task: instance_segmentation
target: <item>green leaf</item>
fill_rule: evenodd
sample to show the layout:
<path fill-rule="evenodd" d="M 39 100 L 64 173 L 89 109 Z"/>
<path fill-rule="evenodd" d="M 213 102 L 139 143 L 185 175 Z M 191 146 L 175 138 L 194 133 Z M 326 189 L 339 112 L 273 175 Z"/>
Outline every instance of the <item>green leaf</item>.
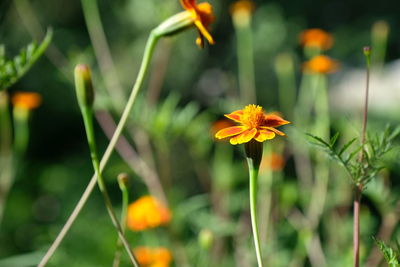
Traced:
<path fill-rule="evenodd" d="M 52 31 L 53 30 L 49 29 L 46 34 L 45 38 L 39 46 L 33 43 L 29 44 L 26 48 L 22 49 L 19 55 L 15 56 L 13 59 L 7 60 L 5 56 L 4 46 L 0 46 L 0 90 L 4 90 L 10 87 L 23 77 L 26 73 L 33 65 L 42 55 L 45 51 L 50 43 L 52 38 Z"/>
<path fill-rule="evenodd" d="M 353 138 L 353 139 L 349 141 L 349 142 L 344 145 L 338 153 L 338 156 L 341 157 L 344 152 L 357 140 L 357 138 Z"/>
<path fill-rule="evenodd" d="M 321 146 L 321 145 L 325 147 L 330 148 L 330 145 L 321 138 L 317 136 L 315 136 L 311 134 L 307 133 L 306 135 L 310 137 L 315 141 L 317 141 L 317 143 L 314 143 L 310 142 L 313 144 L 319 146 L 317 145 Z"/>
<path fill-rule="evenodd" d="M 400 266 L 399 257 L 399 251 L 396 251 L 394 250 L 383 242 L 384 241 L 379 240 L 374 237 L 373 238 L 374 240 L 377 245 L 383 254 L 385 259 L 387 263 L 390 267 L 398 267 Z"/>
<path fill-rule="evenodd" d="M 330 140 L 330 147 L 333 147 L 335 144 L 339 136 L 339 132 L 337 132 Z"/>

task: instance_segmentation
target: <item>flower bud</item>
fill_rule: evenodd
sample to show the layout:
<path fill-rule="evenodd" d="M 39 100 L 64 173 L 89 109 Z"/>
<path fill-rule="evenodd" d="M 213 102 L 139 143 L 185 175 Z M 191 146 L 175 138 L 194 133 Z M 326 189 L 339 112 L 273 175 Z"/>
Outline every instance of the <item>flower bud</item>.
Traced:
<path fill-rule="evenodd" d="M 202 229 L 199 234 L 198 237 L 198 241 L 201 247 L 204 249 L 208 250 L 212 246 L 214 238 L 214 236 L 211 230 L 207 229 Z"/>
<path fill-rule="evenodd" d="M 370 56 L 371 52 L 371 48 L 369 46 L 365 46 L 364 48 L 363 46 L 363 52 L 365 56 Z"/>
<path fill-rule="evenodd" d="M 168 36 L 173 35 L 182 31 L 192 26 L 193 24 L 193 18 L 190 12 L 184 11 L 183 11 L 169 18 L 164 21 L 152 31 L 158 36 Z"/>
<path fill-rule="evenodd" d="M 81 109 L 84 108 L 90 108 L 93 106 L 94 98 L 94 88 L 92 82 L 90 70 L 88 66 L 84 64 L 78 64 L 75 68 L 75 73 L 74 71 L 75 79 L 75 85 L 76 93 L 79 105 Z"/>
<path fill-rule="evenodd" d="M 129 177 L 127 173 L 122 173 L 118 174 L 117 178 L 119 186 L 121 190 L 125 190 L 127 188 L 129 180 Z"/>

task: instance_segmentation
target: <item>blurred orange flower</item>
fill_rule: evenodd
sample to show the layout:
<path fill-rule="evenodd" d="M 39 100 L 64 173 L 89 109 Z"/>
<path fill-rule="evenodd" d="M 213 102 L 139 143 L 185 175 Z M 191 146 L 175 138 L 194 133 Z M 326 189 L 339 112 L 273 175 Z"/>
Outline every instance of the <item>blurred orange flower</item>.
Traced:
<path fill-rule="evenodd" d="M 248 105 L 242 110 L 235 111 L 229 114 L 225 114 L 226 117 L 242 125 L 225 128 L 219 131 L 214 136 L 219 139 L 230 137 L 230 143 L 233 145 L 246 143 L 253 139 L 259 142 L 263 142 L 266 140 L 273 139 L 277 134 L 285 137 L 284 133 L 274 128 L 283 125 L 290 123 L 290 122 L 283 119 L 275 113 L 264 114 L 262 107 L 257 105 Z"/>
<path fill-rule="evenodd" d="M 211 44 L 215 43 L 213 38 L 208 30 L 209 26 L 215 19 L 212 8 L 210 4 L 206 2 L 198 4 L 197 5 L 196 0 L 180 0 L 182 6 L 186 10 L 190 12 L 194 21 L 194 24 L 199 32 L 199 36 L 196 40 L 196 44 L 202 48 L 204 47 L 204 38 Z"/>
<path fill-rule="evenodd" d="M 269 169 L 273 171 L 278 171 L 282 170 L 285 164 L 285 161 L 282 155 L 275 153 L 271 153 L 271 154 L 264 156 L 261 162 L 260 169 L 261 172 L 264 169 Z"/>
<path fill-rule="evenodd" d="M 333 44 L 333 39 L 332 35 L 327 32 L 323 30 L 314 28 L 315 29 L 310 29 L 303 31 L 300 35 L 300 41 L 301 45 L 305 47 L 309 47 L 318 48 L 322 50 L 327 50 L 331 48 Z"/>
<path fill-rule="evenodd" d="M 323 55 L 319 55 L 314 57 L 308 61 L 306 61 L 303 65 L 304 70 L 308 72 L 315 73 L 321 73 L 323 74 L 335 72 L 339 67 L 339 63 L 336 61 L 327 56 Z"/>
<path fill-rule="evenodd" d="M 160 202 L 152 196 L 143 196 L 128 206 L 127 217 L 127 227 L 134 231 L 139 231 L 157 227 L 169 223 L 171 216 L 170 210 L 167 208 Z"/>
<path fill-rule="evenodd" d="M 42 100 L 41 96 L 37 93 L 31 92 L 18 92 L 13 95 L 12 100 L 13 105 L 18 108 L 29 110 L 37 108 L 41 104 Z"/>
<path fill-rule="evenodd" d="M 170 264 L 172 260 L 172 256 L 171 252 L 167 249 L 162 247 L 157 248 L 143 247 L 139 247 L 134 249 L 134 254 L 140 265 L 140 266 L 147 267 L 168 267 Z"/>

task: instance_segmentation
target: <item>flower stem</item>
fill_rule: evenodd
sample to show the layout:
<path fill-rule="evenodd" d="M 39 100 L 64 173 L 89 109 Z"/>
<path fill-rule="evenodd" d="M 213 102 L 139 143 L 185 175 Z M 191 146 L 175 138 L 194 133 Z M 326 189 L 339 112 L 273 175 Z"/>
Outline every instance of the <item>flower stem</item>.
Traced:
<path fill-rule="evenodd" d="M 11 146 L 12 142 L 12 137 L 10 116 L 9 107 L 9 101 L 7 92 L 3 88 L 3 91 L 0 87 L 0 223 L 1 223 L 5 207 L 7 196 L 13 182 L 13 171 L 12 148 Z"/>
<path fill-rule="evenodd" d="M 81 108 L 84 121 L 87 138 L 90 150 L 93 167 L 95 171 L 97 178 L 97 182 L 100 190 L 103 196 L 106 207 L 113 224 L 118 231 L 119 237 L 123 244 L 127 252 L 133 266 L 138 267 L 139 266 L 133 254 L 128 242 L 125 237 L 123 231 L 114 211 L 102 174 L 102 172 L 100 169 L 100 164 L 98 159 L 95 138 L 93 126 L 93 110 L 90 106 L 85 108 Z"/>
<path fill-rule="evenodd" d="M 366 58 L 366 87 L 364 105 L 363 119 L 362 138 L 361 143 L 362 141 L 362 146 L 364 147 L 366 140 L 366 132 L 367 122 L 368 108 L 369 90 L 370 70 L 370 54 L 371 52 L 369 47 L 364 47 L 364 54 Z M 362 148 L 360 161 L 362 161 L 363 160 L 364 148 Z"/>
<path fill-rule="evenodd" d="M 23 108 L 14 107 L 13 111 L 14 127 L 14 147 L 15 153 L 19 160 L 22 158 L 25 153 L 26 149 L 28 145 L 29 137 L 29 128 L 28 124 L 29 114 L 30 110 Z"/>
<path fill-rule="evenodd" d="M 250 190 L 250 204 L 251 220 L 253 232 L 254 244 L 255 246 L 258 265 L 260 267 L 262 267 L 262 261 L 260 244 L 258 227 L 257 218 L 257 191 L 258 185 L 257 187 L 258 177 L 258 167 L 253 166 L 252 160 L 248 160 L 249 169 L 250 185 L 249 184 Z"/>
<path fill-rule="evenodd" d="M 358 186 L 355 187 L 355 192 L 353 210 L 354 215 L 353 228 L 353 238 L 354 258 L 354 267 L 359 267 L 359 216 L 360 207 L 361 193 L 361 188 Z"/>
<path fill-rule="evenodd" d="M 144 78 L 146 74 L 156 45 L 160 37 L 152 31 L 148 39 L 145 50 L 140 69 L 135 83 L 133 87 L 127 103 L 116 129 L 100 162 L 100 171 L 102 171 L 107 163 L 116 145 L 129 116 L 138 93 L 143 83 Z M 41 267 L 45 266 L 67 233 L 87 201 L 97 182 L 97 175 L 94 174 L 76 206 L 55 240 L 37 267 Z"/>
<path fill-rule="evenodd" d="M 362 172 L 360 181 L 356 181 L 355 187 L 354 204 L 353 211 L 354 215 L 353 230 L 353 240 L 354 262 L 354 267 L 358 267 L 359 265 L 359 216 L 360 204 L 361 196 L 363 188 L 363 183 L 362 179 L 364 175 L 363 167 L 361 167 Z M 370 59 L 371 51 L 370 47 L 364 47 L 363 51 L 366 59 L 366 89 L 364 106 L 363 121 L 361 143 L 362 147 L 359 158 L 359 164 L 362 165 L 364 161 L 364 148 L 366 141 L 366 132 L 367 124 L 368 106 L 369 90 L 370 68 Z"/>
<path fill-rule="evenodd" d="M 100 69 L 103 78 L 112 104 L 116 111 L 121 112 L 123 103 L 125 103 L 125 95 L 121 87 L 110 51 L 105 34 L 99 13 L 99 10 L 97 0 L 81 0 L 82 9 L 88 31 Z"/>
<path fill-rule="evenodd" d="M 120 179 L 118 179 L 119 186 L 122 194 L 122 209 L 120 217 L 120 221 L 123 234 L 124 232 L 125 234 L 126 222 L 126 217 L 129 200 L 129 195 L 127 187 L 125 183 L 125 182 Z M 113 262 L 113 267 L 118 267 L 120 263 L 121 253 L 122 241 L 120 237 L 117 242 L 117 245 Z M 122 174 L 120 175 L 124 175 L 126 174 Z"/>
<path fill-rule="evenodd" d="M 239 81 L 240 95 L 240 99 L 246 103 L 256 103 L 255 73 L 254 68 L 253 41 L 251 25 L 251 15 L 249 14 L 245 18 L 241 15 L 237 16 L 233 15 L 233 23 L 237 37 L 237 45 L 238 67 Z"/>

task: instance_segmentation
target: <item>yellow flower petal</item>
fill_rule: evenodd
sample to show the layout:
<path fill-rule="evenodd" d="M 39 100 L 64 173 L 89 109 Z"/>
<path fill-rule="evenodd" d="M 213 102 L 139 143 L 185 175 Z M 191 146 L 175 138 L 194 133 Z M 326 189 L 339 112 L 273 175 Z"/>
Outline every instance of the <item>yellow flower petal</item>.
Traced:
<path fill-rule="evenodd" d="M 259 142 L 264 142 L 265 140 L 269 140 L 274 138 L 275 137 L 275 133 L 270 131 L 264 130 L 260 130 L 259 132 L 258 130 L 257 136 L 256 134 L 255 140 Z"/>
<path fill-rule="evenodd" d="M 244 143 L 246 143 L 250 141 L 257 133 L 257 129 L 256 128 L 252 128 L 254 129 L 248 130 L 244 132 L 238 136 L 238 142 L 239 144 Z"/>

